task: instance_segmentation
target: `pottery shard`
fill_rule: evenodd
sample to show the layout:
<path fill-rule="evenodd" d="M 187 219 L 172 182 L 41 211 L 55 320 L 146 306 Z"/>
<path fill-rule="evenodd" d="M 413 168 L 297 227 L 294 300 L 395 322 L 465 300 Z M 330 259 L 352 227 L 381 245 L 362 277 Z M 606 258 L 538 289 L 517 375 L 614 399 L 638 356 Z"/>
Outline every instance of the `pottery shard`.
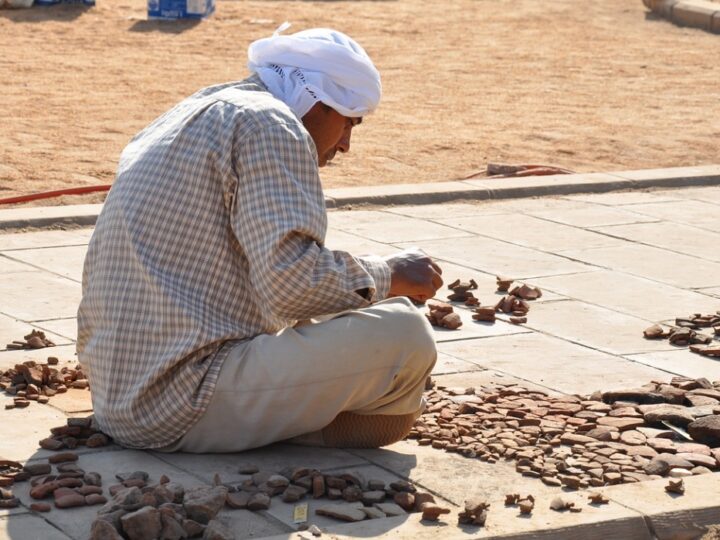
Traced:
<path fill-rule="evenodd" d="M 78 454 L 71 452 L 64 452 L 60 453 L 51 455 L 48 459 L 49 463 L 54 464 L 67 462 L 78 461 Z"/>
<path fill-rule="evenodd" d="M 91 526 L 91 531 L 89 540 L 123 540 L 123 538 L 117 530 L 108 522 L 101 519 L 96 519 Z"/>
<path fill-rule="evenodd" d="M 59 440 L 52 438 L 43 439 L 38 443 L 40 447 L 47 450 L 56 451 L 61 449 L 65 446 L 63 442 Z"/>
<path fill-rule="evenodd" d="M 245 509 L 249 501 L 251 494 L 247 492 L 243 491 L 233 492 L 227 494 L 226 503 L 228 507 L 235 509 Z"/>
<path fill-rule="evenodd" d="M 703 417 L 693 421 L 688 426 L 688 434 L 696 441 L 713 447 L 720 446 L 720 415 L 716 414 Z"/>
<path fill-rule="evenodd" d="M 415 495 L 411 493 L 405 492 L 398 492 L 393 496 L 393 501 L 397 504 L 407 512 L 411 512 L 414 510 L 415 500 Z"/>
<path fill-rule="evenodd" d="M 344 521 L 355 522 L 365 519 L 365 513 L 356 506 L 352 504 L 330 504 L 319 507 L 315 510 L 316 514 L 330 517 Z"/>
<path fill-rule="evenodd" d="M 227 497 L 227 488 L 220 486 L 210 487 L 202 486 L 186 490 L 183 501 L 183 506 L 187 514 L 188 518 L 203 524 L 207 524 L 210 520 L 214 518 L 224 505 Z"/>
<path fill-rule="evenodd" d="M 124 532 L 129 540 L 151 540 L 159 537 L 162 527 L 159 511 L 153 507 L 146 506 L 134 512 L 122 516 L 120 521 Z"/>
<path fill-rule="evenodd" d="M 385 491 L 376 490 L 374 491 L 367 491 L 362 493 L 362 501 L 364 505 L 370 506 L 381 502 L 385 500 L 386 495 Z"/>
<path fill-rule="evenodd" d="M 655 324 L 648 328 L 643 331 L 643 334 L 646 339 L 660 339 L 668 336 L 660 325 Z"/>
<path fill-rule="evenodd" d="M 293 485 L 289 485 L 285 490 L 282 495 L 282 499 L 284 502 L 291 503 L 299 501 L 301 499 L 306 495 L 307 491 L 306 489 L 300 486 Z"/>
<path fill-rule="evenodd" d="M 596 439 L 592 437 L 573 433 L 564 433 L 560 439 L 562 444 L 569 445 L 571 446 L 575 444 L 584 444 L 592 442 L 596 442 Z"/>
<path fill-rule="evenodd" d="M 647 439 L 643 434 L 635 430 L 631 430 L 622 432 L 620 436 L 620 441 L 625 444 L 634 446 L 646 444 L 645 443 Z"/>
<path fill-rule="evenodd" d="M 634 389 L 629 389 L 609 391 L 602 394 L 602 399 L 607 403 L 613 403 L 617 401 L 625 401 L 643 404 L 664 403 L 664 399 L 662 395 L 645 388 L 632 388 Z"/>
<path fill-rule="evenodd" d="M 270 497 L 266 494 L 261 492 L 253 493 L 247 504 L 247 508 L 253 511 L 266 510 L 270 507 L 271 501 Z"/>
<path fill-rule="evenodd" d="M 323 496 L 326 492 L 326 488 L 325 477 L 321 474 L 317 474 L 312 477 L 312 494 L 313 498 L 317 499 Z"/>
<path fill-rule="evenodd" d="M 689 412 L 687 408 L 677 405 L 668 404 L 650 409 L 644 412 L 644 420 L 650 424 L 658 424 L 663 421 L 665 421 L 677 426 L 683 427 L 687 426 L 694 421 L 693 415 Z"/>
<path fill-rule="evenodd" d="M 60 490 L 56 490 L 55 495 L 55 506 L 58 508 L 69 508 L 81 506 L 86 506 L 86 501 L 84 496 L 74 492 L 64 493 L 60 496 L 57 496 L 57 492 Z"/>
<path fill-rule="evenodd" d="M 422 513 L 421 519 L 427 521 L 437 521 L 441 515 L 450 513 L 450 509 L 439 506 L 434 503 L 428 502 L 423 504 L 421 509 Z"/>
<path fill-rule="evenodd" d="M 617 429 L 609 426 L 599 426 L 585 433 L 585 436 L 601 441 L 611 441 L 612 437 L 611 433 L 619 431 Z"/>
<path fill-rule="evenodd" d="M 695 466 L 690 462 L 673 454 L 659 454 L 643 467 L 646 474 L 653 475 L 653 474 L 663 476 L 668 473 L 670 469 L 674 468 L 691 469 Z"/>
<path fill-rule="evenodd" d="M 203 540 L 234 540 L 236 535 L 224 524 L 218 520 L 212 520 L 207 526 L 203 534 Z"/>
<path fill-rule="evenodd" d="M 614 427 L 621 431 L 631 430 L 644 425 L 644 420 L 641 418 L 617 417 L 606 416 L 597 419 L 597 425 L 604 426 Z"/>
<path fill-rule="evenodd" d="M 50 474 L 51 470 L 50 464 L 46 463 L 33 463 L 31 464 L 26 464 L 23 468 L 24 471 L 28 473 L 32 476 L 45 475 Z"/>
<path fill-rule="evenodd" d="M 187 537 L 186 533 L 182 526 L 181 522 L 182 518 L 180 517 L 161 512 L 161 528 L 162 526 L 160 537 L 163 540 L 182 540 Z"/>
<path fill-rule="evenodd" d="M 701 454 L 689 453 L 681 453 L 677 452 L 676 457 L 683 459 L 697 466 L 703 466 L 712 469 L 718 466 L 714 457 Z"/>
<path fill-rule="evenodd" d="M 388 516 L 390 517 L 404 515 L 407 513 L 400 506 L 394 503 L 378 503 L 373 506 L 384 512 Z"/>

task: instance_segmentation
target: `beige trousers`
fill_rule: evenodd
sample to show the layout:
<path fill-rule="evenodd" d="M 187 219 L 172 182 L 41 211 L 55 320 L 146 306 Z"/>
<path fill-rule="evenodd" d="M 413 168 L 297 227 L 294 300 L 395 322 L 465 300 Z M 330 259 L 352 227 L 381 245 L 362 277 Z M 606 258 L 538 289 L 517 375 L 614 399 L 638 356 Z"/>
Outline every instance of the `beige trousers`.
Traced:
<path fill-rule="evenodd" d="M 424 406 L 423 393 L 425 381 L 436 361 L 436 348 L 431 327 L 423 315 L 406 298 L 393 298 L 360 310 L 346 312 L 330 320 L 285 329 L 275 335 L 262 335 L 236 346 L 226 359 L 208 409 L 195 425 L 181 439 L 160 451 L 180 451 L 197 453 L 242 451 L 318 431 L 331 423 L 338 414 L 345 411 L 366 415 L 393 415 L 420 414 Z"/>

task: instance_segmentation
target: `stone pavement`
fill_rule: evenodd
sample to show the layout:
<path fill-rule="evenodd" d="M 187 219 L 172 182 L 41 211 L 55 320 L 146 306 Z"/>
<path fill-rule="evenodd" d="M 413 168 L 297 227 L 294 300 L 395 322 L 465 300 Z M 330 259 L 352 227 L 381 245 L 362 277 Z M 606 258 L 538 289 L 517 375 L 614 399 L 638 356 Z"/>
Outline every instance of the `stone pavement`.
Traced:
<path fill-rule="evenodd" d="M 479 286 L 476 295 L 486 305 L 496 303 L 495 275 L 504 275 L 542 288 L 544 297 L 532 303 L 527 324 L 516 326 L 501 319 L 492 326 L 472 321 L 469 308 L 459 308 L 465 324 L 459 331 L 436 330 L 440 354 L 434 373 L 437 384 L 471 386 L 492 380 L 513 382 L 555 393 L 588 393 L 670 379 L 674 374 L 720 380 L 720 363 L 661 341 L 643 340 L 641 331 L 654 322 L 670 323 L 675 317 L 720 310 L 720 185 L 657 191 L 632 191 L 540 198 L 331 211 L 327 246 L 359 254 L 388 254 L 407 246 L 419 246 L 440 261 L 446 281 L 474 278 Z M 170 455 L 133 451 L 114 446 L 94 450 L 81 447 L 80 467 L 101 472 L 107 483 L 117 471 L 146 470 L 155 481 L 163 473 L 187 486 L 211 483 L 215 472 L 226 482 L 242 481 L 237 464 L 250 461 L 264 470 L 278 470 L 288 465 L 313 467 L 325 472 L 355 470 L 367 478 L 410 479 L 451 506 L 459 506 L 467 496 L 482 494 L 493 503 L 484 529 L 458 529 L 454 515 L 441 524 L 421 524 L 418 514 L 343 525 L 313 514 L 317 503 L 310 501 L 309 521 L 327 530 L 323 538 L 391 537 L 396 539 L 413 538 L 673 538 L 673 534 L 720 521 L 720 473 L 686 478 L 687 494 L 673 499 L 662 490 L 665 480 L 602 488 L 612 504 L 594 509 L 583 502 L 583 513 L 557 513 L 548 509 L 549 502 L 560 490 L 517 474 L 510 462 L 490 464 L 405 441 L 380 450 L 356 451 L 317 449 L 280 445 L 236 455 Z M 82 261 L 92 229 L 74 229 L 0 234 L 0 346 L 28 333 L 31 328 L 42 329 L 59 346 L 39 351 L 0 351 L 0 370 L 29 358 L 44 360 L 50 354 L 70 363 L 74 359 L 75 315 L 81 292 Z M 86 416 L 91 410 L 88 392 L 75 391 L 52 398 L 49 405 L 2 411 L 0 457 L 22 461 L 46 458 L 49 452 L 37 448 L 37 442 L 69 416 Z M 41 515 L 30 511 L 27 489 L 17 485 L 22 508 L 0 511 L 0 539 L 86 539 L 96 508 L 57 510 Z M 292 506 L 275 498 L 268 512 L 224 509 L 220 516 L 232 525 L 237 538 L 310 538 L 309 533 L 293 533 Z M 518 517 L 516 509 L 503 507 L 505 491 L 532 493 L 538 501 L 532 517 Z M 10 400 L 2 395 L 0 407 Z"/>

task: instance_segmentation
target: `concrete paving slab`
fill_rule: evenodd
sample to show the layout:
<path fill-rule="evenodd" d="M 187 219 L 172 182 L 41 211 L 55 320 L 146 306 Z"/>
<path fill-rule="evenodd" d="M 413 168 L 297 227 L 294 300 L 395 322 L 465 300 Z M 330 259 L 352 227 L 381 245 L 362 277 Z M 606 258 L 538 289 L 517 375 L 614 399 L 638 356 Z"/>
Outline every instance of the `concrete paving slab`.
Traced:
<path fill-rule="evenodd" d="M 513 213 L 515 212 L 526 213 L 531 210 L 538 212 L 548 210 L 558 211 L 588 209 L 592 208 L 595 205 L 582 201 L 573 199 L 569 196 L 528 196 L 522 198 L 502 199 L 498 199 L 479 202 L 483 209 L 482 215 L 486 215 L 502 213 Z"/>
<path fill-rule="evenodd" d="M 404 247 L 416 246 L 422 248 L 433 257 L 472 268 L 493 275 L 506 275 L 519 279 L 535 279 L 541 276 L 547 276 L 569 274 L 593 270 L 593 267 L 553 255 L 489 238 L 476 237 L 456 238 L 449 240 L 422 241 L 411 244 L 397 244 Z"/>
<path fill-rule="evenodd" d="M 3 392 L 0 396 L 0 417 L 3 425 L 10 426 L 10 430 L 5 430 L 0 440 L 0 454 L 3 458 L 23 462 L 35 457 L 48 457 L 52 452 L 39 449 L 38 442 L 50 435 L 50 428 L 66 424 L 66 416 L 60 411 L 47 405 L 40 404 L 33 402 L 28 407 L 21 409 L 4 410 L 5 404 L 12 403 L 12 398 Z M 22 426 L 21 430 L 16 426 Z"/>
<path fill-rule="evenodd" d="M 432 375 L 439 375 L 455 373 L 463 373 L 473 371 L 479 371 L 483 369 L 476 365 L 443 353 L 438 353 L 438 357 L 435 365 L 432 371 Z"/>
<path fill-rule="evenodd" d="M 533 209 L 529 209 L 527 213 L 530 215 L 551 221 L 583 228 L 657 221 L 659 218 L 634 213 L 635 204 L 631 207 L 613 208 L 598 205 L 592 208 L 575 209 L 567 210 L 555 210 L 537 211 Z"/>
<path fill-rule="evenodd" d="M 47 230 L 31 232 L 12 233 L 0 234 L 0 251 L 5 251 L 31 249 L 53 247 L 87 245 L 94 229 L 90 228 L 85 229 L 63 230 Z"/>
<path fill-rule="evenodd" d="M 145 471 L 150 475 L 150 483 L 157 483 L 161 475 L 165 474 L 172 480 L 182 484 L 187 488 L 204 484 L 197 476 L 189 474 L 158 459 L 148 452 L 129 450 L 83 453 L 77 462 L 78 466 L 86 471 L 98 472 L 102 477 L 104 495 L 109 498 L 108 488 L 116 483 L 115 474 L 124 472 Z M 43 515 L 46 520 L 72 538 L 78 540 L 88 540 L 90 528 L 100 506 L 93 506 L 60 510 L 54 508 L 50 512 Z M 17 493 L 23 503 L 29 505 L 31 501 L 29 494 L 30 484 L 26 482 L 18 485 Z"/>
<path fill-rule="evenodd" d="M 666 340 L 646 340 L 642 334 L 643 330 L 652 325 L 650 321 L 626 315 L 612 310 L 573 300 L 536 304 L 531 310 L 525 327 L 608 353 L 619 355 L 657 351 L 675 350 L 675 347 Z"/>
<path fill-rule="evenodd" d="M 439 351 L 486 368 L 504 372 L 516 377 L 529 380 L 560 392 L 572 394 L 589 394 L 598 389 L 606 390 L 636 386 L 652 380 L 669 380 L 671 375 L 656 369 L 543 334 L 532 333 L 473 340 L 457 341 L 439 344 Z"/>
<path fill-rule="evenodd" d="M 455 217 L 436 220 L 440 223 L 483 236 L 505 241 L 537 250 L 548 251 L 560 251 L 573 249 L 620 246 L 623 241 L 598 233 L 521 214 L 515 214 L 496 216 Z"/>
<path fill-rule="evenodd" d="M 656 219 L 691 225 L 716 232 L 720 232 L 720 216 L 717 210 L 717 205 L 703 201 L 693 200 L 685 200 L 672 202 L 635 205 L 632 206 L 632 211 L 645 216 Z"/>
<path fill-rule="evenodd" d="M 664 249 L 644 245 L 628 243 L 622 246 L 580 250 L 570 250 L 562 252 L 566 256 L 589 264 L 612 269 L 651 279 L 680 288 L 694 288 L 720 285 L 720 263 L 712 262 L 682 254 L 670 252 Z"/>
<path fill-rule="evenodd" d="M 327 206 L 338 206 L 361 203 L 376 204 L 423 204 L 429 202 L 440 202 L 463 198 L 485 199 L 491 197 L 486 189 L 476 187 L 465 182 L 453 181 L 443 182 L 412 184 L 398 184 L 378 186 L 370 186 L 339 188 L 325 190 L 326 202 Z"/>
<path fill-rule="evenodd" d="M 216 517 L 233 531 L 236 540 L 263 538 L 280 534 L 289 533 L 292 529 L 283 525 L 273 518 L 268 518 L 265 512 L 254 512 L 247 510 L 236 510 L 225 507 Z M 272 499 L 274 504 L 277 499 Z"/>
<path fill-rule="evenodd" d="M 697 289 L 696 293 L 697 292 L 711 296 L 715 297 L 720 298 L 720 287 L 711 287 L 709 288 L 705 288 Z"/>
<path fill-rule="evenodd" d="M 690 187 L 672 190 L 664 190 L 656 192 L 659 196 L 675 197 L 681 199 L 692 199 L 709 203 L 711 204 L 720 205 L 720 185 L 715 185 L 713 186 Z"/>
<path fill-rule="evenodd" d="M 29 514 L 0 518 L 0 540 L 69 540 L 68 536 L 38 516 Z"/>
<path fill-rule="evenodd" d="M 0 280 L 0 296 L 3 300 L 2 312 L 17 319 L 29 321 L 72 317 L 76 316 L 81 296 L 81 283 L 45 272 L 33 271 L 24 271 L 12 274 L 12 279 L 6 279 Z"/>
<path fill-rule="evenodd" d="M 341 449 L 319 448 L 288 444 L 277 444 L 262 448 L 239 453 L 214 455 L 209 460 L 207 455 L 183 453 L 152 453 L 156 458 L 190 473 L 206 482 L 211 483 L 215 473 L 219 473 L 224 483 L 238 483 L 250 477 L 237 472 L 239 465 L 245 463 L 251 463 L 255 465 L 261 470 L 276 472 L 291 466 L 315 468 L 321 470 L 367 465 L 366 461 Z"/>
<path fill-rule="evenodd" d="M 79 283 L 82 281 L 82 274 L 83 266 L 87 249 L 87 245 L 81 245 L 77 246 L 69 246 L 45 248 L 21 250 L 6 252 L 3 254 L 13 259 L 73 280 Z"/>
<path fill-rule="evenodd" d="M 646 279 L 608 270 L 601 270 L 593 272 L 569 276 L 557 276 L 534 279 L 534 283 L 542 288 L 570 297 L 650 321 L 661 321 L 679 315 L 699 312 L 708 313 L 717 309 L 717 301 L 711 297 Z"/>
<path fill-rule="evenodd" d="M 5 276 L 3 280 L 11 281 L 18 277 L 14 274 L 37 271 L 31 266 L 18 261 L 16 261 L 0 253 L 0 275 Z"/>
<path fill-rule="evenodd" d="M 450 216 L 460 217 L 496 214 L 506 213 L 506 209 L 492 201 L 477 201 L 475 202 L 451 202 L 440 204 L 416 205 L 401 205 L 386 207 L 382 209 L 385 212 L 393 214 L 427 220 L 441 219 Z"/>
<path fill-rule="evenodd" d="M 712 381 L 720 381 L 720 360 L 715 359 L 699 355 L 691 352 L 687 348 L 679 347 L 674 350 L 631 355 L 627 355 L 627 358 L 635 362 L 641 363 L 664 371 L 670 372 L 689 377 L 697 378 L 704 377 Z"/>
<path fill-rule="evenodd" d="M 416 466 L 410 470 L 408 478 L 417 484 L 459 506 L 469 497 L 482 495 L 490 501 L 493 509 L 502 507 L 505 494 L 511 492 L 520 492 L 533 495 L 536 499 L 547 496 L 548 500 L 563 493 L 561 489 L 547 486 L 538 479 L 524 477 L 515 471 L 514 461 L 499 461 L 493 464 L 451 453 L 425 446 L 419 446 L 415 441 L 402 441 L 380 449 L 361 449 L 352 451 L 377 466 L 397 472 L 408 460 L 416 460 Z"/>
<path fill-rule="evenodd" d="M 400 251 L 397 247 L 391 245 L 373 241 L 353 234 L 333 229 L 328 231 L 326 239 L 326 245 L 329 249 L 336 250 L 345 251 L 355 256 L 374 255 L 382 256 L 391 255 Z"/>
<path fill-rule="evenodd" d="M 395 215 L 378 211 L 352 210 L 354 211 L 339 211 L 329 213 L 329 227 L 358 235 L 375 241 L 392 243 L 463 237 L 470 234 L 452 228 L 418 219 Z"/>
<path fill-rule="evenodd" d="M 720 474 L 716 473 L 684 478 L 685 491 L 684 495 L 670 494 L 663 489 L 668 483 L 667 479 L 607 487 L 600 490 L 611 500 L 646 515 L 658 540 L 674 540 L 680 538 L 698 538 L 706 526 L 720 524 L 720 498 L 716 496 L 720 491 Z M 692 536 L 693 531 L 697 536 Z"/>
<path fill-rule="evenodd" d="M 711 261 L 720 262 L 720 250 L 716 249 L 720 242 L 720 234 L 703 229 L 687 225 L 668 222 L 663 221 L 649 224 L 622 225 L 596 228 L 594 230 L 616 238 L 621 238 L 675 252 L 682 253 Z"/>
<path fill-rule="evenodd" d="M 38 326 L 32 325 L 0 313 L 0 350 L 7 350 L 5 346 L 15 340 L 23 341 L 23 337 L 28 334 L 33 330 L 45 330 Z M 71 344 L 71 340 L 67 338 L 49 331 L 45 331 L 46 337 L 52 341 L 57 345 Z"/>
<path fill-rule="evenodd" d="M 34 360 L 37 362 L 45 362 L 50 355 L 59 358 L 59 367 L 70 366 L 75 366 L 77 363 L 74 344 L 59 346 L 33 350 L 6 350 L 0 351 L 0 370 L 6 370 L 19 363 L 29 360 Z"/>
<path fill-rule="evenodd" d="M 588 194 L 570 195 L 565 197 L 567 200 L 578 201 L 612 207 L 646 203 L 665 202 L 675 201 L 681 199 L 672 192 L 675 190 L 664 190 L 662 191 L 621 191 L 597 194 Z"/>
<path fill-rule="evenodd" d="M 33 326 L 41 329 L 46 332 L 51 332 L 66 339 L 73 343 L 76 342 L 77 336 L 77 321 L 76 317 L 72 317 L 68 318 L 57 319 L 33 322 Z"/>

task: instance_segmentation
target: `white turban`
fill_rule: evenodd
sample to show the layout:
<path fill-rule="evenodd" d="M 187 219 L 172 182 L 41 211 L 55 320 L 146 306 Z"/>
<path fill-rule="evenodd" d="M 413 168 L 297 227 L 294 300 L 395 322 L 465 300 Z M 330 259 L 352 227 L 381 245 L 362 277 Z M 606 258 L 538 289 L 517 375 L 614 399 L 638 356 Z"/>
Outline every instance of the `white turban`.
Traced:
<path fill-rule="evenodd" d="M 381 83 L 379 73 L 363 48 L 346 34 L 330 29 L 310 29 L 287 36 L 278 35 L 286 27 L 287 23 L 279 28 L 272 37 L 260 39 L 252 43 L 248 49 L 249 69 L 257 73 L 273 95 L 288 105 L 299 118 L 303 117 L 318 100 L 347 117 L 361 117 L 374 111 L 381 98 Z"/>

